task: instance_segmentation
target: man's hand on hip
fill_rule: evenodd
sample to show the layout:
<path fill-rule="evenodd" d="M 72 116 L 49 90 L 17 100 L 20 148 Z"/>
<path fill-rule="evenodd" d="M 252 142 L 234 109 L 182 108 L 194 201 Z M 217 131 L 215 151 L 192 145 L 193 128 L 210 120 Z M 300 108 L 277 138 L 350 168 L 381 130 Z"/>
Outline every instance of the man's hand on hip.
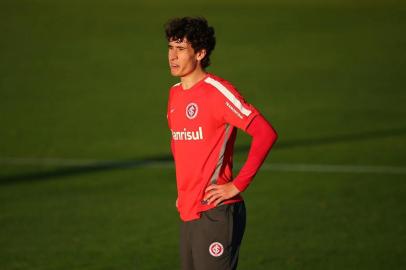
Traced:
<path fill-rule="evenodd" d="M 216 206 L 223 201 L 233 197 L 240 193 L 240 192 L 231 181 L 228 183 L 220 185 L 213 184 L 207 187 L 205 191 L 204 201 L 205 201 L 209 204 L 213 204 Z"/>

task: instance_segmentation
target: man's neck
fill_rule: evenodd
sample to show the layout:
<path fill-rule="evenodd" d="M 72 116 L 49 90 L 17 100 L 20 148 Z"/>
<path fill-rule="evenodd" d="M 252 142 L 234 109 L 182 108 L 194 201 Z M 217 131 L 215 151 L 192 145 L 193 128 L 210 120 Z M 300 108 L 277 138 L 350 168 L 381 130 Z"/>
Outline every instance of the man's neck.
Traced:
<path fill-rule="evenodd" d="M 193 87 L 194 85 L 205 77 L 207 73 L 203 70 L 199 68 L 200 69 L 197 69 L 193 72 L 184 77 L 181 77 L 181 81 L 183 89 L 186 90 L 187 90 Z"/>

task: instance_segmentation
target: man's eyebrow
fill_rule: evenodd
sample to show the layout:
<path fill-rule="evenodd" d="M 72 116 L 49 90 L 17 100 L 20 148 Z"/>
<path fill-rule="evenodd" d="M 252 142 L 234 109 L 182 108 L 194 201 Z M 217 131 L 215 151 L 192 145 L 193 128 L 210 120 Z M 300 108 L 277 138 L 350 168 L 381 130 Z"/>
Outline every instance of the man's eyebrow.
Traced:
<path fill-rule="evenodd" d="M 183 45 L 177 44 L 176 45 L 168 44 L 168 47 L 173 48 L 171 47 L 182 48 L 187 48 L 187 45 Z"/>

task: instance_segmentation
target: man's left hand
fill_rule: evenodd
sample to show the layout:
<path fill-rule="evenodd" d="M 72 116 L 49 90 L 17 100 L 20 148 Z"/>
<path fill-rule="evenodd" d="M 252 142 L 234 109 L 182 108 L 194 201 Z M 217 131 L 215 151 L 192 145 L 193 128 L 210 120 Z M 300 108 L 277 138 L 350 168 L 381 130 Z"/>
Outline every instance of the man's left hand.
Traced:
<path fill-rule="evenodd" d="M 223 201 L 233 197 L 240 193 L 240 192 L 231 181 L 228 183 L 220 185 L 213 184 L 207 187 L 205 191 L 204 201 L 205 201 L 209 204 L 213 204 L 216 206 Z"/>

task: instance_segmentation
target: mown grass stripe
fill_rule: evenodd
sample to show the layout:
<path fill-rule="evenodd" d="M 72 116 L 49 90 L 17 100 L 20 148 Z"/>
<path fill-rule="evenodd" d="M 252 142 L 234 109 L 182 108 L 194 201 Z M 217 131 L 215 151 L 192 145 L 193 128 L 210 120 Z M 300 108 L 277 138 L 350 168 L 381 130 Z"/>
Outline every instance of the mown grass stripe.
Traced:
<path fill-rule="evenodd" d="M 384 174 L 406 174 L 406 166 L 390 166 L 368 165 L 329 164 L 309 164 L 305 163 L 301 164 L 283 163 L 273 163 L 271 164 L 264 164 L 261 169 L 262 170 L 270 171 L 293 172 L 308 172 L 331 173 L 361 173 Z M 130 161 L 110 160 L 84 159 L 45 158 L 16 158 L 7 157 L 3 158 L 0 158 L 0 165 L 33 166 L 95 166 L 107 164 L 119 164 L 124 163 L 128 165 L 125 167 L 132 167 Z M 172 161 L 157 161 L 149 160 L 140 164 L 139 160 L 134 162 L 134 167 L 170 168 L 174 167 Z M 235 168 L 239 168 L 243 165 L 237 163 Z"/>

